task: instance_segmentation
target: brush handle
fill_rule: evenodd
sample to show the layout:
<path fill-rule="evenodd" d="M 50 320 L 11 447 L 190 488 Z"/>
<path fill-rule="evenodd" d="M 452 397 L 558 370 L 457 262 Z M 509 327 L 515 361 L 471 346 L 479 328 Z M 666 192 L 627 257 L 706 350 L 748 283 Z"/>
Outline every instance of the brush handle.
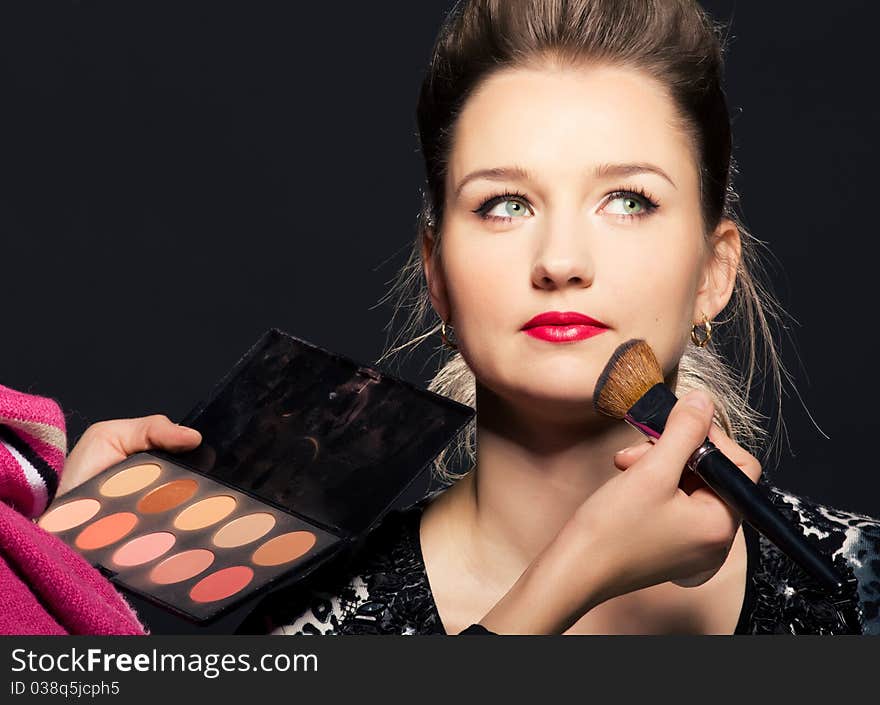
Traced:
<path fill-rule="evenodd" d="M 735 510 L 753 527 L 816 579 L 818 583 L 836 599 L 841 601 L 856 588 L 857 582 L 855 576 L 847 579 L 837 570 L 832 561 L 807 539 L 774 505 L 766 489 L 753 481 L 715 446 L 707 436 L 704 442 L 691 456 L 687 465 L 724 501 Z M 657 382 L 626 413 L 624 420 L 647 436 L 659 438 L 662 434 L 671 411 L 677 401 L 675 394 L 665 383 Z"/>
<path fill-rule="evenodd" d="M 838 571 L 829 558 L 816 547 L 776 508 L 765 489 L 756 483 L 718 449 L 707 437 L 703 444 L 696 450 L 687 463 L 687 467 L 698 475 L 718 496 L 739 513 L 746 521 L 810 574 L 827 590 L 834 596 L 841 596 L 849 586 L 848 580 Z"/>

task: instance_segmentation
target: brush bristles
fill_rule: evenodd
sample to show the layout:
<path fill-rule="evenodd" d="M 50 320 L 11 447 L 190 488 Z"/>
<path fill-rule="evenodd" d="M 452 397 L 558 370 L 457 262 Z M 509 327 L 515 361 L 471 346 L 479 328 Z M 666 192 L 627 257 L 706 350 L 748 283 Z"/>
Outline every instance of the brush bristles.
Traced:
<path fill-rule="evenodd" d="M 593 396 L 595 411 L 617 418 L 623 418 L 631 407 L 654 385 L 664 381 L 662 370 L 649 344 L 640 339 L 631 339 L 617 348 L 598 379 Z"/>

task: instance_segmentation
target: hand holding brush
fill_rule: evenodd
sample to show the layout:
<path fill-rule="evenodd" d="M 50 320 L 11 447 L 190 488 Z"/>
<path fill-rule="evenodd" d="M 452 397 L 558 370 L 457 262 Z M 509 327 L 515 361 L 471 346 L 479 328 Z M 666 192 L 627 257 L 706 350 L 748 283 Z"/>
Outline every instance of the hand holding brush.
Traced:
<path fill-rule="evenodd" d="M 533 561 L 509 590 L 480 621 L 481 625 L 498 634 L 564 634 L 584 616 L 609 599 L 669 581 L 688 588 L 705 583 L 723 568 L 744 516 L 686 467 L 708 436 L 715 438 L 718 449 L 711 454 L 736 460 L 735 470 L 756 489 L 762 472 L 759 462 L 712 423 L 714 409 L 710 398 L 703 392 L 692 392 L 679 400 L 674 398 L 670 412 L 663 415 L 663 432 L 654 443 L 640 444 L 614 458 L 621 472 L 604 483 L 581 504 L 546 548 Z M 854 622 L 851 630 L 861 633 Z"/>
<path fill-rule="evenodd" d="M 621 472 L 594 491 L 479 624 L 494 632 L 513 634 L 563 633 L 594 608 L 614 597 L 668 581 L 687 587 L 704 584 L 722 568 L 743 519 L 792 557 L 826 588 L 836 605 L 846 602 L 846 592 L 855 588 L 855 577 L 847 579 L 775 508 L 759 481 L 762 470 L 759 462 L 712 423 L 714 410 L 710 399 L 703 392 L 692 392 L 679 401 L 663 381 L 662 371 L 651 349 L 644 341 L 632 340 L 619 346 L 597 382 L 593 403 L 600 412 L 625 420 L 657 442 L 637 446 L 614 459 Z"/>
<path fill-rule="evenodd" d="M 708 422 L 708 438 L 754 482 L 758 482 L 762 473 L 761 465 L 757 458 L 732 440 L 714 421 L 714 405 L 710 397 L 702 392 L 696 391 L 684 396 L 680 401 L 693 409 L 691 418 L 679 420 L 679 424 L 691 424 L 697 437 L 696 443 L 702 443 L 705 435 L 705 427 Z M 728 529 L 721 528 L 721 541 L 728 539 L 732 542 L 742 520 L 742 516 L 721 500 L 713 490 L 696 474 L 684 467 L 678 486 L 682 492 L 695 500 L 704 501 L 718 509 L 723 508 L 728 516 L 734 523 L 728 527 L 733 533 L 724 534 Z M 657 443 L 652 436 L 644 441 L 617 452 L 614 457 L 614 465 L 621 471 L 627 470 L 651 452 Z M 683 587 L 691 587 L 700 585 L 712 578 L 718 570 L 710 569 L 703 573 L 697 573 L 687 578 L 670 580 L 674 583 Z"/>
<path fill-rule="evenodd" d="M 706 436 L 712 423 L 712 403 L 704 393 L 694 393 L 676 402 L 666 425 L 666 432 L 649 448 L 639 448 L 627 458 L 614 461 L 627 470 L 606 481 L 581 504 L 546 548 L 534 560 L 507 594 L 479 622 L 495 633 L 540 634 L 563 634 L 583 616 L 608 599 L 670 581 L 688 588 L 706 582 L 723 567 L 740 526 L 740 515 L 708 488 L 683 491 L 691 473 L 683 472 L 686 462 Z M 762 470 L 756 459 L 729 439 L 721 444 L 744 463 L 741 471 L 750 483 L 757 483 Z M 693 404 L 703 399 L 707 405 Z"/>
<path fill-rule="evenodd" d="M 687 468 L 698 475 L 719 497 L 746 521 L 810 574 L 833 598 L 841 598 L 852 587 L 853 579 L 847 579 L 836 569 L 831 560 L 820 551 L 774 506 L 765 489 L 750 478 L 707 437 L 688 459 Z M 661 438 L 669 415 L 677 400 L 671 389 L 664 383 L 662 370 L 650 346 L 644 340 L 632 339 L 618 346 L 598 380 L 593 397 L 595 409 L 599 412 L 625 421 L 644 434 L 654 438 Z"/>

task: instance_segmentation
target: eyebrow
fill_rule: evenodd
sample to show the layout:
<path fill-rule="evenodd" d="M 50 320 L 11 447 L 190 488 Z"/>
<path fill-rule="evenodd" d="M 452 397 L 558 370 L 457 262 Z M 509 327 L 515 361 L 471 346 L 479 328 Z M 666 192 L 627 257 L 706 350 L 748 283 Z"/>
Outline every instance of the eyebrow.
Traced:
<path fill-rule="evenodd" d="M 593 172 L 593 178 L 624 177 L 642 173 L 653 173 L 668 181 L 673 187 L 677 189 L 676 183 L 658 166 L 648 163 L 638 162 L 640 163 L 608 163 L 597 165 Z M 455 195 L 457 199 L 466 184 L 473 180 L 484 179 L 497 181 L 518 179 L 531 181 L 532 177 L 529 171 L 519 166 L 510 166 L 476 170 L 464 177 L 455 189 Z"/>

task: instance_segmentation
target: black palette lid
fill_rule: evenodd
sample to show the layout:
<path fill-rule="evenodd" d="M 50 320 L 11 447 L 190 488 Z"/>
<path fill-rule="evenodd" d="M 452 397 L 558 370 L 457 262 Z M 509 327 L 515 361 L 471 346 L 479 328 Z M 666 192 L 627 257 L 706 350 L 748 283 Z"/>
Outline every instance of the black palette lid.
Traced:
<path fill-rule="evenodd" d="M 351 538 L 368 530 L 473 417 L 475 409 L 275 329 L 268 330 L 225 376 L 206 400 L 198 404 L 180 423 L 199 429 L 204 439 L 195 451 L 170 456 L 194 470 Z"/>

